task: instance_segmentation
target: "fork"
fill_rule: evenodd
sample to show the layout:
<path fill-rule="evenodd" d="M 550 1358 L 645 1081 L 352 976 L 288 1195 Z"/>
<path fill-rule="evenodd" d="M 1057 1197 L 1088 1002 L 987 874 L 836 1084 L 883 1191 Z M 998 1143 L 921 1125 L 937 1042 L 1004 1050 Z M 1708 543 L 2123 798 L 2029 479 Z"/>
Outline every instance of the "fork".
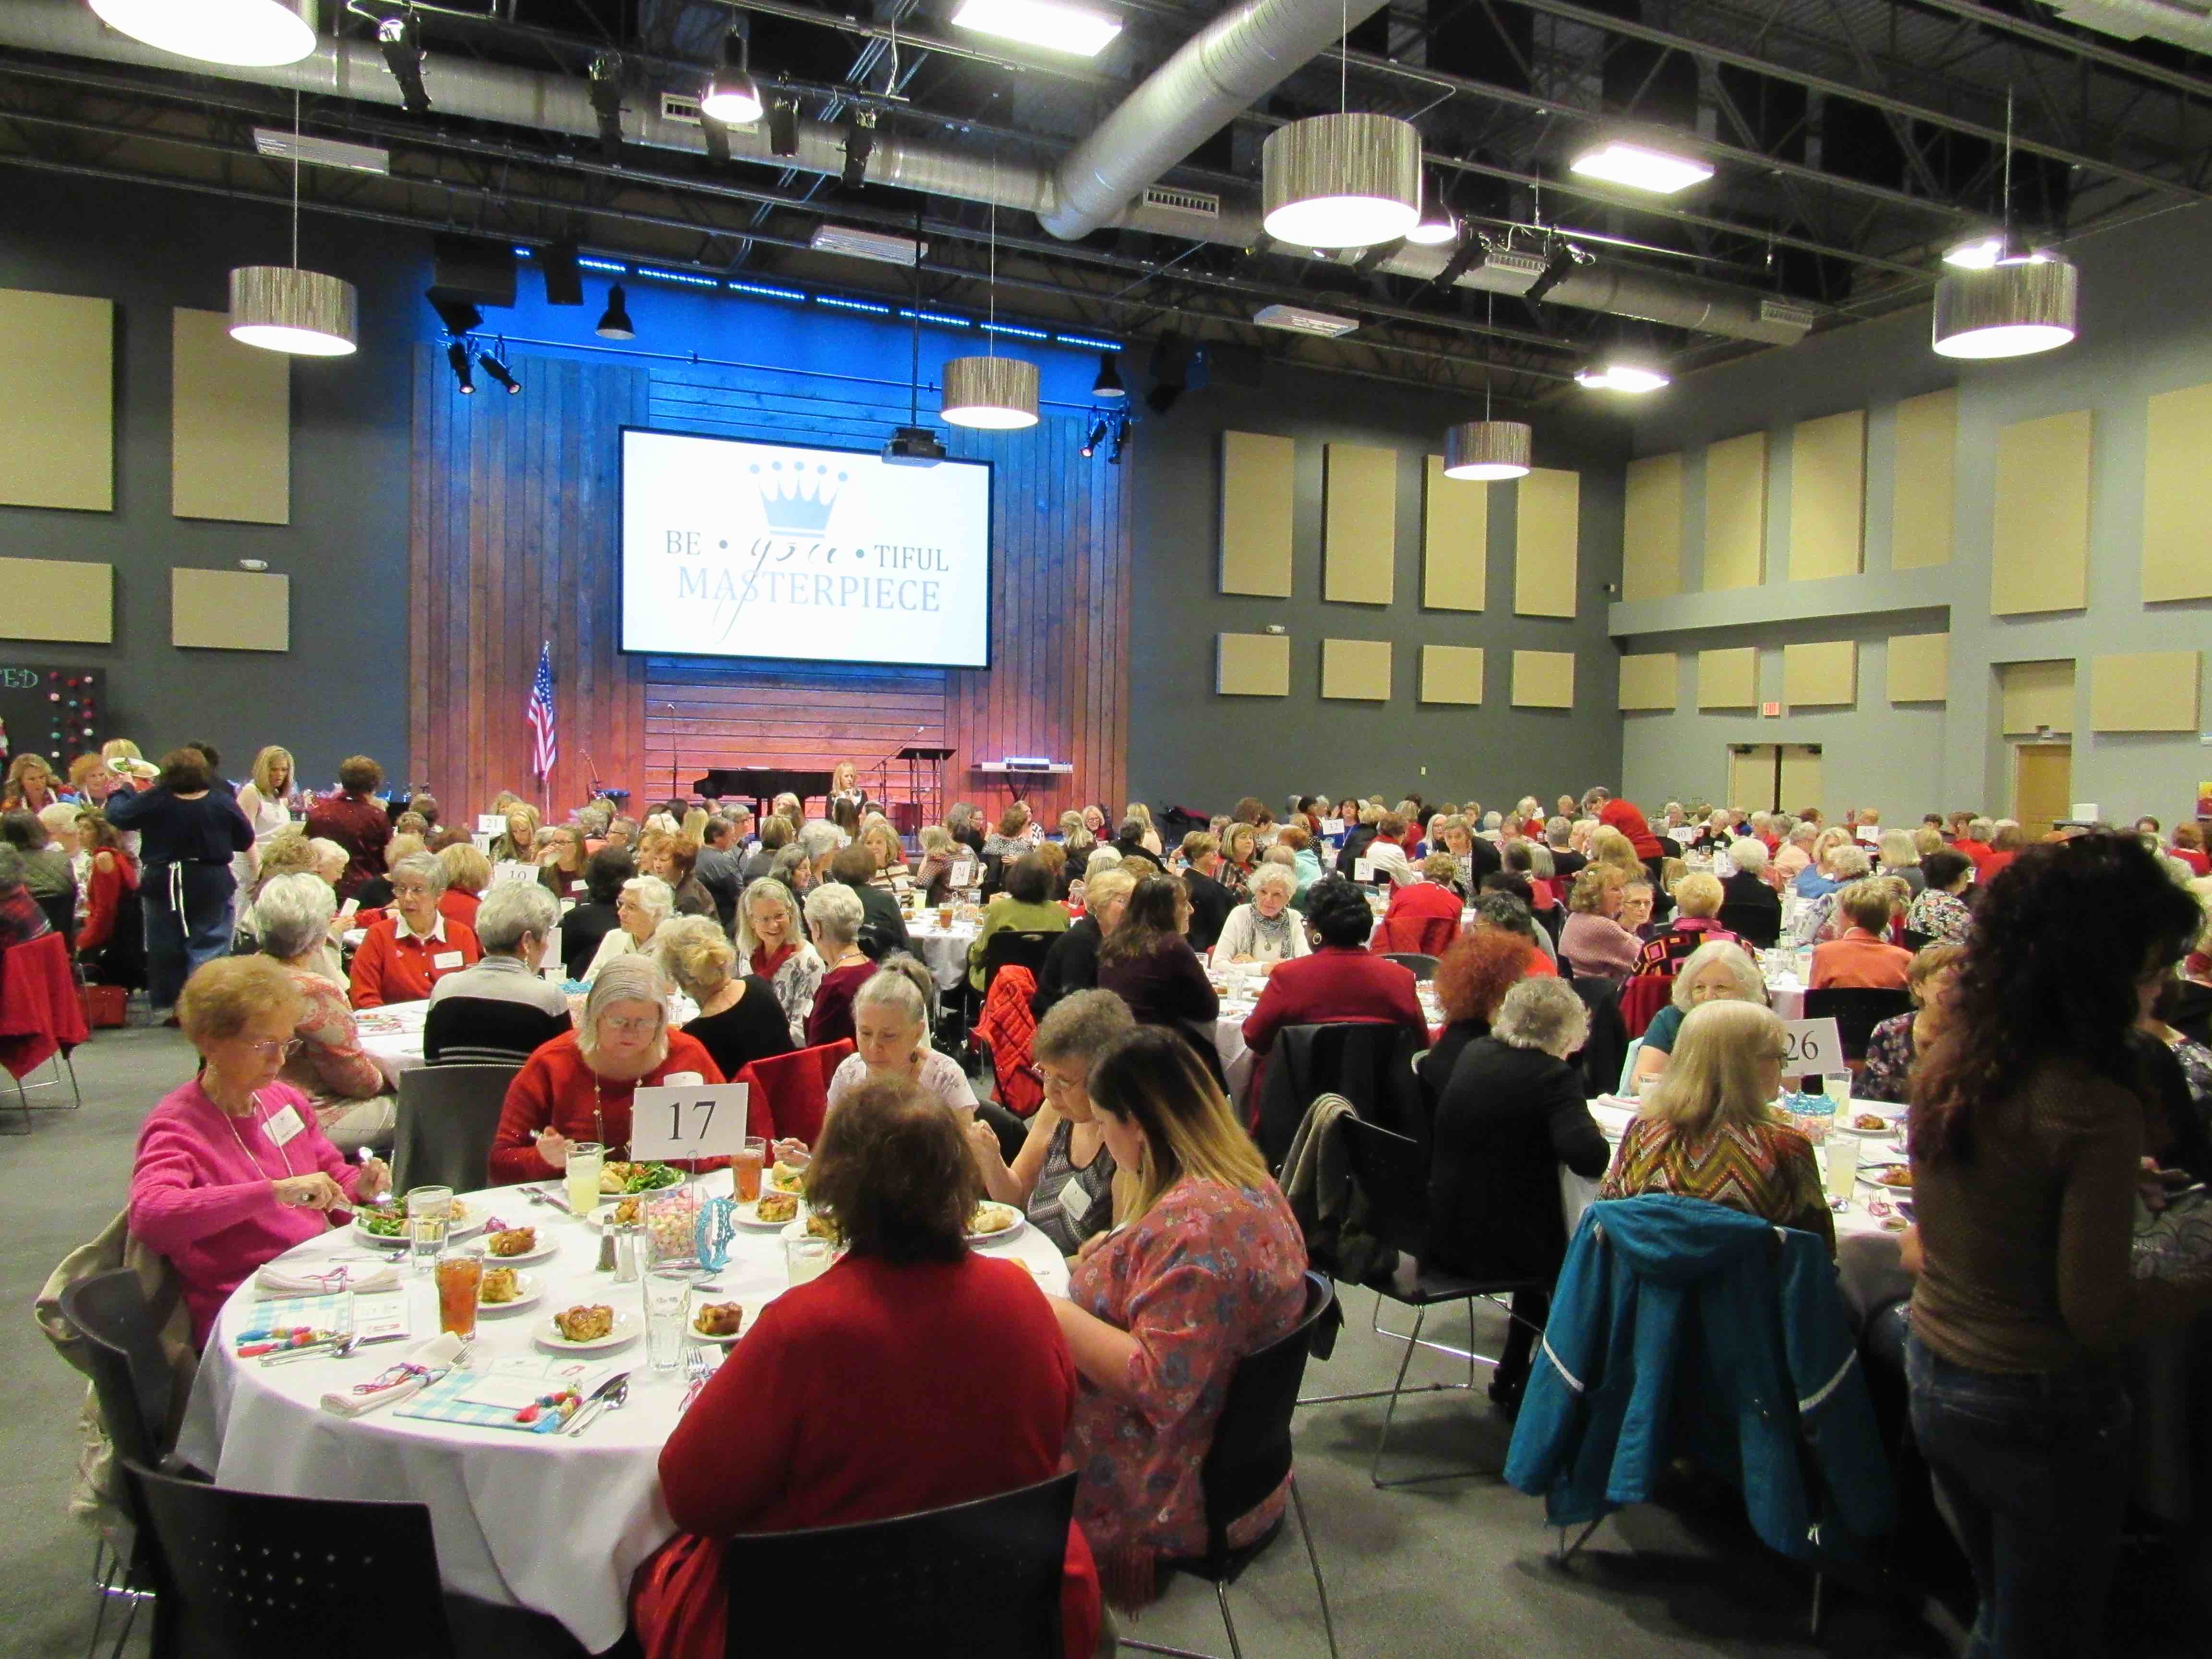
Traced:
<path fill-rule="evenodd" d="M 713 1374 L 714 1368 L 704 1349 L 695 1346 L 688 1349 L 685 1355 L 685 1371 L 688 1381 L 687 1389 L 678 1407 L 678 1415 L 688 1410 Z"/>

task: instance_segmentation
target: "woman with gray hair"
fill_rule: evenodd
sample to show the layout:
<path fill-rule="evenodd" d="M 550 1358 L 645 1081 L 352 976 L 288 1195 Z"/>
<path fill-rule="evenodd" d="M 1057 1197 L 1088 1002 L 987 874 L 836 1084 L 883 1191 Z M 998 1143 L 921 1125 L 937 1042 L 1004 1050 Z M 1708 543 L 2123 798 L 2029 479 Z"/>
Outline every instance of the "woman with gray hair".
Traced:
<path fill-rule="evenodd" d="M 1263 861 L 1254 867 L 1245 882 L 1251 897 L 1231 911 L 1214 945 L 1213 958 L 1217 963 L 1256 964 L 1263 969 L 1310 954 L 1311 948 L 1302 916 L 1290 908 L 1299 882 L 1295 866 Z"/>
<path fill-rule="evenodd" d="M 277 876 L 264 884 L 253 906 L 251 922 L 263 953 L 282 963 L 301 997 L 301 1011 L 279 1078 L 307 1095 L 324 1136 L 344 1153 L 387 1141 L 394 1122 L 394 1102 L 380 1071 L 363 1050 L 345 994 L 325 972 L 324 957 L 336 899 L 331 887 L 314 874 L 295 873 Z"/>
<path fill-rule="evenodd" d="M 975 1120 L 976 1097 L 959 1063 L 932 1047 L 927 1037 L 934 985 L 927 967 L 902 951 L 889 957 L 865 979 L 851 1004 L 855 1052 L 842 1061 L 830 1081 L 827 1100 L 830 1111 L 869 1082 L 893 1082 L 915 1085 L 944 1102 L 959 1118 L 963 1127 Z"/>
<path fill-rule="evenodd" d="M 811 1047 L 850 1039 L 854 1035 L 853 1002 L 859 991 L 876 969 L 857 943 L 866 913 L 858 892 L 840 883 L 830 883 L 811 889 L 805 902 L 805 918 L 816 954 L 824 967 L 805 1028 L 806 1044 Z"/>
<path fill-rule="evenodd" d="M 616 906 L 617 924 L 604 936 L 582 978 L 588 986 L 608 963 L 620 957 L 647 950 L 659 927 L 671 917 L 674 908 L 674 892 L 666 881 L 657 876 L 636 876 L 623 882 Z"/>
<path fill-rule="evenodd" d="M 539 1047 L 571 1028 L 568 1004 L 558 984 L 547 981 L 539 971 L 559 919 L 558 902 L 542 884 L 509 882 L 494 889 L 480 903 L 476 926 L 483 956 L 476 965 L 441 980 L 433 989 L 423 1036 L 426 1064 L 521 1064 Z"/>
<path fill-rule="evenodd" d="M 416 852 L 397 860 L 389 872 L 392 896 L 390 912 L 368 928 L 350 969 L 351 1005 L 356 1009 L 428 999 L 439 979 L 473 964 L 482 956 L 478 939 L 471 928 L 441 914 L 438 902 L 447 884 L 443 866 L 435 855 Z"/>
<path fill-rule="evenodd" d="M 738 964 L 744 972 L 769 981 L 785 1017 L 794 1046 L 804 1046 L 805 1024 L 824 971 L 822 961 L 805 936 L 799 904 L 789 887 L 775 878 L 764 878 L 749 884 L 740 899 L 736 943 Z"/>
<path fill-rule="evenodd" d="M 1556 977 L 1523 978 L 1505 993 L 1488 1035 L 1463 1051 L 1437 1103 L 1433 1129 L 1427 1247 L 1422 1259 L 1467 1274 L 1531 1280 L 1544 1286 L 1515 1293 L 1512 1322 L 1488 1392 L 1510 1416 L 1516 1409 L 1528 1370 L 1534 1335 L 1548 1314 L 1549 1288 L 1563 1261 L 1568 1242 L 1558 1166 L 1590 1180 L 1604 1175 L 1611 1156 L 1607 1144 L 1584 1104 L 1582 1073 L 1567 1058 L 1581 1048 L 1588 1033 L 1588 1010 L 1572 987 Z"/>
<path fill-rule="evenodd" d="M 631 1132 L 632 1100 L 636 1088 L 726 1081 L 710 1054 L 694 1037 L 670 1028 L 661 976 L 649 956 L 631 953 L 607 963 L 591 988 L 579 1026 L 538 1048 L 509 1085 L 488 1164 L 492 1185 L 556 1179 L 565 1168 L 570 1147 L 580 1142 L 597 1143 L 611 1157 L 626 1156 Z"/>
<path fill-rule="evenodd" d="M 987 1123 L 971 1126 L 968 1136 L 989 1197 L 1023 1207 L 1029 1219 L 1068 1256 L 1113 1224 L 1115 1163 L 1091 1107 L 1086 1088 L 1091 1064 L 1115 1039 L 1135 1026 L 1127 1005 L 1111 992 L 1084 989 L 1055 1003 L 1039 1023 L 1032 1042 L 1032 1055 L 1044 1082 L 1044 1098 L 1011 1166 L 996 1134 Z"/>
<path fill-rule="evenodd" d="M 1770 995 L 1755 960 L 1739 942 L 1717 940 L 1701 945 L 1683 962 L 1673 982 L 1669 1004 L 1659 1010 L 1638 1042 L 1632 1076 L 1632 1087 L 1639 1091 L 1664 1073 L 1676 1037 L 1687 1014 L 1696 1007 L 1712 1000 L 1736 1000 L 1767 1006 Z"/>

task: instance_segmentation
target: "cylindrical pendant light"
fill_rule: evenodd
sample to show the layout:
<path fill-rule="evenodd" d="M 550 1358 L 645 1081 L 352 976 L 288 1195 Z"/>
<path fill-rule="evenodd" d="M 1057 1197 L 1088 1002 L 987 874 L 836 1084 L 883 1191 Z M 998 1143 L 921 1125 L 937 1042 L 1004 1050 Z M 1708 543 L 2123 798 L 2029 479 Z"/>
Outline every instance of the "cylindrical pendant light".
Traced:
<path fill-rule="evenodd" d="M 1264 228 L 1272 238 L 1293 246 L 1334 249 L 1364 247 L 1403 237 L 1419 223 L 1421 209 L 1421 144 L 1419 132 L 1409 122 L 1375 113 L 1340 113 L 1310 117 L 1279 128 L 1268 135 L 1262 146 Z"/>
<path fill-rule="evenodd" d="M 230 334 L 245 344 L 298 355 L 337 357 L 356 350 L 356 292 L 352 284 L 334 276 L 295 267 L 250 266 L 234 269 L 230 274 Z"/>
<path fill-rule="evenodd" d="M 942 417 L 952 424 L 986 429 L 1018 429 L 1036 425 L 1039 419 L 1039 377 L 1036 364 L 1025 359 L 973 356 L 948 360 L 943 367 L 941 407 Z"/>
<path fill-rule="evenodd" d="M 1995 264 L 1984 269 L 1948 269 L 1936 286 L 1931 341 L 1936 353 L 1957 358 L 1992 359 L 2030 355 L 2065 344 L 2075 337 L 2078 292 L 2078 268 L 2065 259 L 2050 258 Z"/>
<path fill-rule="evenodd" d="M 1527 475 L 1531 470 L 1533 431 L 1526 423 L 1486 420 L 1455 424 L 1446 430 L 1444 476 L 1455 479 L 1478 481 L 1509 479 Z"/>
<path fill-rule="evenodd" d="M 230 65 L 267 67 L 296 63 L 310 55 L 316 46 L 317 0 L 92 0 L 92 9 L 105 22 L 125 35 L 185 58 Z"/>

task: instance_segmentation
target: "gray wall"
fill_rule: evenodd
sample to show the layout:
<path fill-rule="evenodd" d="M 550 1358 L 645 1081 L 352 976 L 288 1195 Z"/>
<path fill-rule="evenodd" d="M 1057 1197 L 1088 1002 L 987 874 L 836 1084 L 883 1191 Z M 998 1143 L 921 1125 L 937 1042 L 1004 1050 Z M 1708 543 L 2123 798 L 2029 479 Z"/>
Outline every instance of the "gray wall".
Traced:
<path fill-rule="evenodd" d="M 2203 649 L 2212 643 L 2212 601 L 2145 605 L 2139 596 L 2144 432 L 2149 396 L 2212 380 L 2212 212 L 2199 206 L 2088 237 L 2070 249 L 2082 269 L 2080 337 L 2058 351 L 2008 362 L 1956 363 L 1930 351 L 1926 307 L 1824 334 L 1803 344 L 1685 378 L 1640 416 L 1634 433 L 1638 455 L 1685 452 L 1685 583 L 1694 584 L 1702 533 L 1702 445 L 1763 427 L 1769 434 L 1768 567 L 1784 568 L 1789 507 L 1789 433 L 1796 422 L 1859 407 L 1869 411 L 1865 574 L 1813 584 L 1772 580 L 1759 589 L 1613 606 L 1612 629 L 1625 650 L 1675 650 L 1684 654 L 1678 712 L 1626 717 L 1623 782 L 1639 799 L 1723 792 L 1728 743 L 1821 742 L 1827 808 L 1877 805 L 1889 821 L 1965 805 L 2005 812 L 2013 807 L 2013 747 L 1998 731 L 1996 664 L 2068 657 L 2077 661 L 2072 793 L 2118 819 L 2150 811 L 2169 823 L 2189 813 L 2197 780 L 2212 775 L 2212 755 L 2192 733 L 2100 736 L 2088 731 L 2090 659 L 2102 653 Z M 2002 426 L 2083 407 L 2094 410 L 2087 607 L 2037 617 L 1993 617 L 1989 611 L 1996 449 Z M 1889 564 L 1896 402 L 1953 384 L 1960 392 L 1953 560 L 1945 568 L 1899 572 Z M 1763 718 L 1695 713 L 1693 652 L 1717 646 L 1760 645 L 1763 697 L 1781 698 L 1780 647 L 1790 641 L 1860 639 L 1857 707 Z M 1946 629 L 1951 633 L 1948 703 L 1891 706 L 1883 690 L 1887 635 Z"/>
<path fill-rule="evenodd" d="M 107 297 L 116 301 L 116 510 L 106 514 L 0 506 L 0 553 L 104 562 L 114 566 L 114 642 L 104 647 L 0 639 L 10 661 L 91 665 L 107 674 L 107 731 L 134 738 L 149 755 L 197 737 L 216 744 L 228 773 L 242 778 L 258 747 L 276 742 L 294 750 L 304 781 L 325 785 L 345 755 L 368 752 L 398 781 L 405 777 L 410 342 L 424 331 L 428 243 L 416 234 L 307 215 L 301 231 L 301 263 L 351 279 L 360 288 L 363 349 L 348 359 L 301 362 L 293 369 L 292 523 L 279 527 L 175 519 L 170 513 L 170 352 L 172 307 L 225 310 L 230 266 L 288 258 L 289 232 L 283 215 L 225 199 L 7 170 L 9 234 L 0 240 L 0 287 Z M 251 556 L 291 577 L 291 651 L 282 654 L 178 648 L 169 643 L 172 567 L 229 568 Z M 0 635 L 10 607 L 0 595 Z"/>
<path fill-rule="evenodd" d="M 1421 608 L 1422 457 L 1440 451 L 1446 425 L 1480 415 L 1478 401 L 1270 365 L 1258 390 L 1216 386 L 1185 395 L 1167 417 L 1140 422 L 1127 459 L 1143 481 L 1136 495 L 1130 776 L 1134 798 L 1222 811 L 1247 792 L 1276 803 L 1291 793 L 1401 794 L 1504 805 L 1527 792 L 1545 799 L 1615 780 L 1620 757 L 1616 653 L 1607 639 L 1607 586 L 1618 582 L 1626 422 L 1593 417 L 1576 392 L 1534 414 L 1538 465 L 1581 471 L 1577 617 L 1566 619 L 1513 616 L 1514 484 L 1492 485 L 1486 611 L 1477 614 Z M 1219 434 L 1224 429 L 1291 436 L 1297 442 L 1292 596 L 1280 600 L 1218 593 Z M 1389 607 L 1326 603 L 1321 598 L 1324 446 L 1332 441 L 1391 447 L 1400 452 L 1394 599 Z M 1256 633 L 1280 623 L 1291 635 L 1291 696 L 1279 699 L 1215 695 L 1216 635 Z M 1389 704 L 1322 700 L 1318 694 L 1323 637 L 1386 638 L 1393 641 L 1393 695 Z M 1419 647 L 1427 642 L 1485 647 L 1485 702 L 1480 708 L 1424 705 L 1418 701 Z M 1514 648 L 1575 651 L 1577 707 L 1570 712 L 1510 708 L 1510 654 Z"/>

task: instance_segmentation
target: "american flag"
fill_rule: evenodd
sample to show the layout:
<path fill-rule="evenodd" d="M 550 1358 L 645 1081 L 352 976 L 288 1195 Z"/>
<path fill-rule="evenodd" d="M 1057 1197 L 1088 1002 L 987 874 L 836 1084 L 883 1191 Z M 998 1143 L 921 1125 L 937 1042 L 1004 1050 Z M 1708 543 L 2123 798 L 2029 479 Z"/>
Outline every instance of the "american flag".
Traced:
<path fill-rule="evenodd" d="M 556 758 L 556 718 L 549 642 L 543 644 L 527 708 L 527 719 L 534 736 L 533 771 L 541 780 L 548 778 Z"/>

